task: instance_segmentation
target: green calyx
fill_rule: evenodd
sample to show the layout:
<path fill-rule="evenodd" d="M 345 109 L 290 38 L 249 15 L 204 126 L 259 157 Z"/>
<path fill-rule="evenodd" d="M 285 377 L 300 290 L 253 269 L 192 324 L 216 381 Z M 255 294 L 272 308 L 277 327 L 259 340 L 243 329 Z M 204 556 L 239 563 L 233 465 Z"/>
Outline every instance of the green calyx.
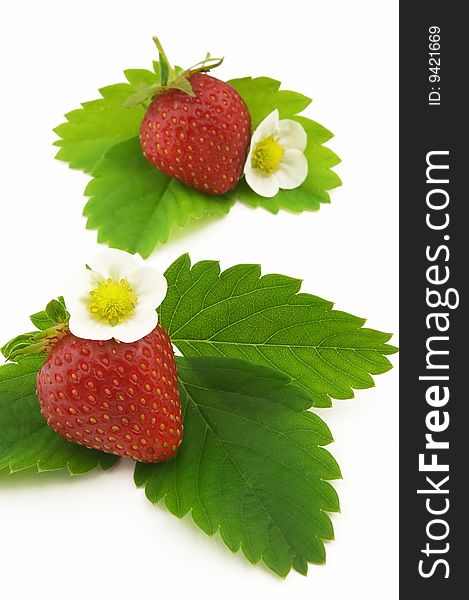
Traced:
<path fill-rule="evenodd" d="M 124 102 L 123 106 L 128 108 L 143 103 L 168 90 L 173 89 L 177 89 L 192 97 L 196 96 L 189 81 L 189 77 L 195 73 L 206 72 L 221 65 L 224 59 L 222 58 L 212 58 L 209 52 L 206 57 L 188 69 L 182 69 L 179 67 L 172 67 L 158 38 L 154 35 L 153 40 L 159 52 L 159 69 L 160 81 L 150 86 L 145 86 L 134 93 Z"/>
<path fill-rule="evenodd" d="M 26 356 L 47 354 L 54 345 L 63 337 L 69 333 L 68 323 L 69 315 L 62 297 L 58 299 L 49 302 L 45 310 L 35 314 L 30 317 L 31 321 L 38 329 L 35 331 L 22 334 L 14 338 L 4 345 L 0 350 L 6 360 L 15 362 L 22 357 Z"/>

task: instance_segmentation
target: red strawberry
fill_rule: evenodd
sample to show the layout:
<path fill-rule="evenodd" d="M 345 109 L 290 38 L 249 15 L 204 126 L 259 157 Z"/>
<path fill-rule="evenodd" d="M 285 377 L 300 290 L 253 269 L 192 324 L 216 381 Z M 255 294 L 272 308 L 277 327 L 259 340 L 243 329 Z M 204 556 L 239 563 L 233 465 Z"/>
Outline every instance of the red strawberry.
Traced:
<path fill-rule="evenodd" d="M 49 425 L 59 434 L 76 443 L 110 453 L 129 457 L 142 462 L 160 462 L 174 455 L 182 441 L 182 418 L 178 390 L 176 366 L 170 340 L 165 330 L 159 324 L 151 333 L 134 343 L 121 343 L 111 340 L 103 342 L 83 339 L 67 334 L 53 346 L 38 375 L 37 387 L 41 410 Z"/>
<path fill-rule="evenodd" d="M 247 155 L 251 132 L 251 119 L 246 105 L 236 90 L 226 83 L 203 73 L 189 74 L 188 81 L 195 95 L 191 96 L 177 89 L 171 89 L 156 96 L 150 105 L 142 122 L 140 132 L 140 141 L 145 157 L 156 167 L 170 177 L 174 177 L 199 190 L 214 194 L 223 194 L 235 187 L 242 174 Z"/>

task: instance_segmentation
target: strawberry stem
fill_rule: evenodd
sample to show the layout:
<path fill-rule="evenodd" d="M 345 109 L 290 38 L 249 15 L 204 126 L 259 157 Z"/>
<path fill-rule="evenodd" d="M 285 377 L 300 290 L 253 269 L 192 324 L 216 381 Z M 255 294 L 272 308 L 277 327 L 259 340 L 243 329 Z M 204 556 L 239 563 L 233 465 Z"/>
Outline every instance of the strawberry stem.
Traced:
<path fill-rule="evenodd" d="M 192 74 L 207 72 L 219 66 L 223 63 L 224 58 L 215 58 L 211 57 L 210 52 L 206 54 L 205 58 L 188 69 L 184 70 L 172 67 L 169 61 L 161 43 L 157 36 L 153 36 L 153 40 L 157 48 L 159 55 L 159 69 L 160 81 L 152 85 L 139 89 L 127 98 L 122 107 L 132 107 L 145 102 L 170 89 L 177 89 L 185 93 L 190 96 L 195 96 L 191 85 L 189 79 Z"/>
<path fill-rule="evenodd" d="M 172 69 L 168 59 L 162 45 L 157 36 L 153 36 L 153 40 L 158 50 L 159 54 L 159 59 L 161 78 L 161 84 L 164 88 L 167 85 L 170 74 L 174 73 L 173 69 Z"/>
<path fill-rule="evenodd" d="M 47 305 L 45 311 L 42 311 L 42 315 L 50 322 L 47 328 L 25 333 L 15 337 L 2 347 L 0 351 L 7 360 L 14 361 L 23 356 L 45 354 L 63 337 L 69 333 L 69 329 L 68 324 L 70 316 L 66 308 L 63 296 L 55 300 L 50 301 Z"/>

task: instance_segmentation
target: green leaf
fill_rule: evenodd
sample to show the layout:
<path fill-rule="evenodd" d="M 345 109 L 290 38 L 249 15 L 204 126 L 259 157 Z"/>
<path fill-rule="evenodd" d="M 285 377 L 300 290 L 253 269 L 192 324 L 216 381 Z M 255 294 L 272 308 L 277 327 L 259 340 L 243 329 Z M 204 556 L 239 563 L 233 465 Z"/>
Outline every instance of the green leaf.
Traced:
<path fill-rule="evenodd" d="M 30 316 L 30 319 L 33 324 L 38 329 L 42 331 L 50 328 L 55 324 L 66 322 L 69 318 L 69 314 L 66 309 L 64 298 L 61 295 L 57 300 L 53 300 L 47 305 L 56 311 L 56 313 L 48 317 L 47 309 L 36 313 Z M 54 316 L 62 320 L 53 320 Z"/>
<path fill-rule="evenodd" d="M 245 77 L 236 79 L 229 80 L 228 83 L 236 89 L 245 102 L 249 110 L 252 120 L 253 130 L 257 127 L 261 121 L 275 109 L 279 110 L 280 118 L 289 118 L 303 111 L 312 102 L 311 99 L 299 93 L 288 90 L 280 90 L 280 82 L 276 80 L 266 77 Z"/>
<path fill-rule="evenodd" d="M 40 471 L 48 471 L 68 468 L 70 474 L 86 473 L 99 465 L 103 471 L 109 468 L 116 462 L 117 457 L 94 450 L 69 442 L 54 432 L 47 424 L 40 411 L 36 390 L 36 382 L 37 374 L 44 360 L 44 356 L 25 357 L 17 364 L 7 364 L 0 367 L 0 470 L 8 468 L 11 473 L 32 467 Z"/>
<path fill-rule="evenodd" d="M 279 90 L 280 82 L 264 77 L 253 79 L 249 77 L 230 81 L 244 99 L 250 111 L 254 128 L 268 115 L 277 108 L 281 118 L 294 119 L 302 125 L 307 135 L 307 145 L 305 155 L 308 161 L 308 177 L 302 185 L 292 190 L 281 190 L 272 198 L 264 198 L 255 193 L 243 178 L 229 195 L 235 199 L 239 199 L 253 208 L 261 207 L 275 214 L 282 209 L 297 213 L 307 210 L 311 211 L 320 209 L 320 203 L 330 203 L 329 191 L 341 185 L 341 181 L 332 168 L 341 162 L 339 158 L 332 150 L 322 145 L 332 137 L 332 133 L 319 124 L 297 114 L 307 107 L 311 100 L 300 94 L 287 90 Z"/>
<path fill-rule="evenodd" d="M 268 368 L 237 360 L 221 358 L 178 358 L 181 401 L 184 413 L 185 432 L 183 443 L 177 455 L 165 464 L 136 464 L 135 479 L 138 486 L 145 486 L 148 499 L 154 503 L 164 498 L 167 508 L 180 518 L 190 512 L 195 523 L 210 536 L 219 532 L 225 544 L 235 553 L 240 549 L 252 564 L 262 561 L 279 576 L 286 576 L 292 567 L 305 575 L 309 563 L 322 563 L 326 560 L 323 540 L 333 540 L 333 527 L 327 512 L 339 511 L 339 502 L 335 490 L 327 481 L 341 477 L 339 468 L 332 456 L 322 447 L 333 441 L 330 431 L 319 417 L 305 410 L 309 405 L 309 398 L 286 377 Z"/>
<path fill-rule="evenodd" d="M 160 309 L 160 321 L 181 353 L 186 356 L 222 356 L 247 360 L 254 364 L 273 367 L 292 379 L 310 395 L 310 404 L 321 407 L 331 406 L 331 399 L 353 398 L 353 390 L 368 388 L 374 385 L 371 375 L 381 374 L 393 367 L 386 357 L 397 350 L 386 343 L 392 335 L 363 327 L 365 320 L 341 311 L 333 310 L 333 304 L 316 296 L 300 292 L 301 281 L 282 275 L 261 275 L 260 265 L 237 265 L 221 273 L 218 262 L 203 261 L 191 266 L 189 255 L 183 255 L 170 266 L 165 274 L 169 285 L 168 293 Z"/>
<path fill-rule="evenodd" d="M 70 316 L 63 303 L 58 300 L 53 299 L 48 303 L 46 307 L 45 312 L 47 316 L 54 324 L 59 324 L 68 322 Z"/>
<path fill-rule="evenodd" d="M 53 326 L 54 323 L 53 320 L 48 317 L 45 310 L 44 311 L 40 311 L 30 316 L 30 320 L 37 329 L 41 330 L 45 330 Z"/>
<path fill-rule="evenodd" d="M 178 79 L 172 82 L 171 87 L 173 89 L 177 89 L 183 92 L 192 97 L 195 97 L 196 94 L 194 92 L 191 84 L 189 80 L 185 77 L 179 77 Z"/>
<path fill-rule="evenodd" d="M 61 148 L 55 158 L 69 162 L 69 166 L 90 173 L 96 164 L 103 156 L 107 150 L 116 144 L 137 135 L 146 109 L 141 105 L 137 105 L 130 107 L 123 106 L 126 99 L 134 93 L 141 91 L 142 87 L 146 87 L 160 83 L 157 63 L 155 72 L 141 69 L 130 69 L 124 72 L 128 82 L 108 86 L 98 90 L 103 98 L 83 103 L 81 108 L 65 114 L 67 121 L 53 130 L 61 139 L 54 143 Z"/>
<path fill-rule="evenodd" d="M 21 356 L 22 351 L 28 348 L 36 342 L 36 336 L 38 332 L 34 331 L 35 332 L 28 332 L 19 335 L 12 339 L 2 346 L 0 350 L 3 356 L 8 360 L 19 352 Z"/>
<path fill-rule="evenodd" d="M 150 86 L 142 86 L 137 88 L 136 92 L 126 99 L 122 106 L 125 108 L 129 108 L 143 103 L 151 99 L 157 92 L 161 87 L 158 83 Z"/>
<path fill-rule="evenodd" d="M 173 228 L 185 226 L 190 220 L 210 216 L 220 216 L 226 214 L 231 207 L 233 200 L 203 193 L 186 186 L 179 181 L 168 177 L 150 165 L 141 152 L 138 138 L 132 138 L 113 147 L 95 167 L 92 180 L 84 192 L 90 198 L 84 210 L 84 214 L 87 218 L 87 228 L 98 230 L 98 241 L 133 253 L 138 252 L 144 257 L 148 257 L 156 246 L 167 241 Z"/>

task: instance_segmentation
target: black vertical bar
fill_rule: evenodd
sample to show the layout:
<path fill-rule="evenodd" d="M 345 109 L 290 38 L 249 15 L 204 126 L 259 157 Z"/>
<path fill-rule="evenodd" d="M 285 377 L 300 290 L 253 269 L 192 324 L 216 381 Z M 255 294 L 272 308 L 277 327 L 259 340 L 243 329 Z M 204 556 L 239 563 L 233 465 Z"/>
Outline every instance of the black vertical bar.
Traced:
<path fill-rule="evenodd" d="M 468 522 L 467 462 L 469 437 L 467 414 L 469 399 L 469 316 L 466 311 L 469 264 L 469 193 L 463 179 L 469 171 L 469 113 L 465 97 L 468 80 L 468 35 L 464 3 L 431 0 L 418 4 L 401 2 L 400 27 L 400 228 L 401 315 L 400 456 L 400 598 L 450 599 L 469 597 L 463 582 L 469 570 L 464 530 Z"/>

